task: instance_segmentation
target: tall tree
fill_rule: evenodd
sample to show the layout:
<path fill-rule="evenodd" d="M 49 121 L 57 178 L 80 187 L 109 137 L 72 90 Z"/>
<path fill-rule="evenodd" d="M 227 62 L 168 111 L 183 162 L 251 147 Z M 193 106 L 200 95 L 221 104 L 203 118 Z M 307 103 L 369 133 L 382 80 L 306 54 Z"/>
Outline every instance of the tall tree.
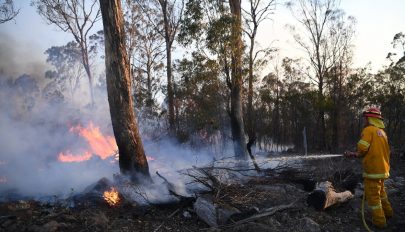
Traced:
<path fill-rule="evenodd" d="M 354 31 L 355 19 L 350 16 L 346 18 L 342 11 L 341 14 L 336 15 L 329 28 L 329 38 L 331 41 L 331 53 L 333 65 L 328 71 L 327 76 L 327 86 L 329 91 L 329 95 L 331 99 L 331 117 L 330 117 L 332 129 L 331 143 L 331 147 L 334 152 L 339 152 L 340 150 L 343 133 L 339 128 L 342 127 L 341 123 L 342 119 L 341 112 L 343 111 L 344 101 L 345 100 L 344 91 L 347 79 L 351 71 L 352 59 L 352 40 L 354 36 Z"/>
<path fill-rule="evenodd" d="M 248 89 L 247 116 L 246 121 L 249 139 L 253 139 L 255 132 L 254 126 L 253 105 L 253 91 L 254 69 L 254 64 L 258 57 L 259 53 L 267 51 L 265 50 L 267 49 L 255 51 L 256 39 L 258 28 L 261 22 L 268 18 L 268 17 L 272 12 L 274 10 L 275 0 L 249 0 L 249 10 L 244 10 L 244 18 L 246 25 L 246 27 L 244 31 L 247 35 L 249 39 L 249 68 L 248 85 Z"/>
<path fill-rule="evenodd" d="M 82 0 L 32 0 L 32 4 L 37 8 L 37 12 L 50 24 L 54 24 L 63 31 L 71 33 L 81 49 L 82 62 L 89 81 L 89 87 L 91 99 L 91 105 L 94 105 L 93 82 L 93 77 L 91 69 L 90 57 L 89 34 L 94 25 L 100 18 L 100 10 L 97 4 L 98 0 L 92 0 L 88 1 Z"/>
<path fill-rule="evenodd" d="M 240 159 L 247 159 L 246 141 L 245 136 L 243 120 L 242 105 L 242 87 L 243 83 L 242 74 L 242 63 L 243 45 L 242 36 L 241 13 L 241 0 L 229 0 L 230 10 L 233 17 L 231 35 L 231 44 L 233 45 L 231 49 L 231 73 L 232 77 L 231 90 L 231 110 L 230 114 L 231 120 L 231 127 L 233 139 L 234 146 L 235 156 Z"/>
<path fill-rule="evenodd" d="M 47 56 L 47 63 L 51 64 L 55 68 L 47 71 L 46 70 L 45 77 L 50 79 L 54 82 L 54 86 L 58 86 L 62 91 L 67 90 L 70 97 L 73 99 L 76 91 L 79 86 L 80 79 L 83 77 L 83 67 L 84 66 L 80 65 L 81 61 L 81 55 L 80 48 L 76 42 L 72 41 L 62 46 L 53 46 L 45 51 L 45 53 Z"/>
<path fill-rule="evenodd" d="M 0 0 L 0 24 L 7 22 L 13 19 L 18 15 L 19 11 L 19 9 L 14 8 L 14 4 L 13 0 Z"/>
<path fill-rule="evenodd" d="M 316 83 L 318 92 L 318 139 L 318 148 L 322 150 L 326 148 L 326 144 L 325 103 L 325 95 L 326 76 L 330 68 L 335 65 L 335 59 L 333 56 L 333 46 L 331 46 L 332 40 L 329 39 L 329 32 L 333 22 L 337 15 L 341 13 L 337 8 L 338 0 L 298 0 L 293 2 L 289 2 L 287 5 L 303 29 L 301 33 L 295 26 L 290 26 L 296 42 L 303 48 L 307 55 L 309 63 L 312 68 L 312 72 L 308 73 L 308 77 Z"/>
<path fill-rule="evenodd" d="M 174 103 L 173 81 L 172 72 L 172 51 L 173 43 L 179 27 L 181 19 L 184 4 L 182 2 L 180 11 L 176 15 L 175 0 L 172 4 L 169 0 L 158 0 L 161 7 L 163 17 L 164 29 L 164 37 L 166 45 L 166 55 L 167 63 L 166 67 L 167 71 L 167 93 L 168 97 L 169 119 L 169 125 L 172 133 L 175 129 Z"/>
<path fill-rule="evenodd" d="M 140 135 L 138 129 L 132 100 L 130 92 L 131 87 L 130 66 L 129 60 L 127 55 L 123 15 L 122 13 L 120 0 L 100 0 L 100 4 L 103 21 L 105 38 L 106 68 L 108 97 L 113 128 L 119 151 L 119 162 L 121 173 L 128 175 L 135 181 L 139 181 L 141 177 L 150 178 L 148 165 Z"/>
<path fill-rule="evenodd" d="M 148 7 L 160 8 L 161 19 L 163 28 L 160 27 L 151 17 L 150 21 L 155 24 L 155 27 L 164 39 L 165 40 L 166 54 L 166 62 L 167 84 L 167 95 L 169 118 L 169 127 L 170 133 L 175 133 L 175 119 L 174 96 L 174 88 L 172 69 L 172 55 L 173 45 L 174 41 L 179 29 L 184 6 L 184 0 L 181 0 L 180 3 L 175 0 L 152 0 L 154 1 L 137 0 L 142 6 L 145 10 Z"/>
<path fill-rule="evenodd" d="M 127 38 L 127 41 L 136 40 L 136 43 L 132 42 L 131 61 L 134 76 L 133 77 L 133 81 L 138 87 L 136 93 L 136 98 L 138 102 L 138 106 L 146 106 L 147 110 L 151 110 L 155 102 L 155 96 L 158 90 L 160 78 L 163 73 L 165 53 L 165 39 L 159 34 L 159 30 L 154 25 L 161 26 L 161 24 L 156 24 L 160 19 L 160 15 L 158 9 L 143 7 L 140 9 L 139 5 L 133 1 L 127 0 L 127 5 L 131 6 L 132 10 L 128 9 L 127 18 L 127 33 L 132 39 Z"/>

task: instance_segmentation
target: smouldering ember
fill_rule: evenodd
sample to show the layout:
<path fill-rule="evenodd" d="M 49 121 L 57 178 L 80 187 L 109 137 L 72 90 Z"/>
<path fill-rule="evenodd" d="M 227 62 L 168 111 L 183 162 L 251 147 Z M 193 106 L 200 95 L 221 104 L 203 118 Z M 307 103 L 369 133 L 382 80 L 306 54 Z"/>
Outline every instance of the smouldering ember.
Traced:
<path fill-rule="evenodd" d="M 113 187 L 111 187 L 110 191 L 105 191 L 103 194 L 103 196 L 105 200 L 110 206 L 114 206 L 118 204 L 120 201 L 119 194 L 117 190 Z"/>
<path fill-rule="evenodd" d="M 58 156 L 58 160 L 62 162 L 81 162 L 85 161 L 90 160 L 93 155 L 97 155 L 103 160 L 114 155 L 117 161 L 118 159 L 118 154 L 117 152 L 118 148 L 115 140 L 113 136 L 105 135 L 102 134 L 99 127 L 95 126 L 91 121 L 87 127 L 83 127 L 79 125 L 72 127 L 69 131 L 73 133 L 77 134 L 85 139 L 88 143 L 88 147 L 85 152 L 79 154 L 75 154 L 70 151 L 61 152 Z M 146 156 L 147 160 L 151 161 L 155 160 L 152 156 Z"/>

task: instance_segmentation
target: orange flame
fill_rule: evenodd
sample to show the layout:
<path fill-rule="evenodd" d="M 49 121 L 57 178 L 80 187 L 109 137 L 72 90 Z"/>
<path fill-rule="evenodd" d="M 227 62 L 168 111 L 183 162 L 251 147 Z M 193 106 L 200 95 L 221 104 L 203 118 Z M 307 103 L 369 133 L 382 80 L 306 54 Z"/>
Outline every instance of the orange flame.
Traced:
<path fill-rule="evenodd" d="M 80 125 L 71 127 L 69 131 L 73 133 L 77 134 L 82 137 L 87 141 L 88 145 L 87 151 L 86 151 L 81 154 L 74 154 L 70 151 L 61 152 L 58 156 L 58 160 L 62 162 L 81 162 L 89 160 L 93 155 L 97 155 L 103 160 L 107 158 L 118 154 L 115 153 L 118 149 L 114 136 L 104 135 L 102 134 L 99 127 L 95 126 L 91 121 L 88 126 L 84 127 Z M 155 160 L 152 156 L 146 156 L 147 160 L 151 161 Z"/>
<path fill-rule="evenodd" d="M 74 127 L 70 129 L 70 131 L 78 134 L 86 139 L 90 147 L 92 153 L 97 155 L 101 157 L 99 158 L 105 159 L 113 155 L 115 150 L 117 150 L 117 145 L 113 136 L 103 136 L 103 135 L 100 131 L 100 127 L 95 127 L 92 122 L 90 122 L 88 127 L 86 128 L 79 126 Z"/>
<path fill-rule="evenodd" d="M 103 194 L 103 196 L 105 200 L 110 206 L 114 206 L 118 204 L 120 201 L 119 194 L 117 190 L 113 187 L 111 187 L 110 191 L 105 191 Z"/>
<path fill-rule="evenodd" d="M 79 125 L 74 127 L 70 128 L 69 132 L 77 134 L 82 137 L 87 141 L 88 145 L 88 150 L 81 154 L 74 154 L 69 151 L 59 153 L 58 160 L 62 162 L 80 162 L 88 160 L 94 155 L 98 155 L 101 159 L 105 159 L 111 156 L 113 156 L 117 147 L 114 137 L 110 136 L 105 136 L 101 133 L 100 128 L 95 126 L 91 121 L 87 127 L 83 127 Z"/>
<path fill-rule="evenodd" d="M 92 155 L 90 152 L 85 152 L 84 154 L 78 155 L 73 154 L 69 151 L 65 151 L 67 152 L 62 152 L 58 155 L 58 159 L 63 162 L 80 162 L 85 161 L 90 159 Z"/>

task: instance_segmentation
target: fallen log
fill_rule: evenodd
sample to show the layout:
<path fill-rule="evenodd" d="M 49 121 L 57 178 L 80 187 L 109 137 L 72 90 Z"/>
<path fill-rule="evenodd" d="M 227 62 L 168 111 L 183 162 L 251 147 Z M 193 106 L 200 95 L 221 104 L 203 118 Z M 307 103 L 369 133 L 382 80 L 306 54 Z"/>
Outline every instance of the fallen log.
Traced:
<path fill-rule="evenodd" d="M 286 210 L 287 209 L 294 208 L 298 200 L 288 204 L 284 205 L 280 205 L 265 209 L 260 212 L 262 213 L 257 214 L 245 219 L 237 221 L 232 225 L 237 225 L 253 221 L 261 218 L 264 217 L 270 216 L 280 211 Z"/>
<path fill-rule="evenodd" d="M 207 195 L 205 196 L 200 196 L 196 201 L 193 206 L 196 213 L 199 218 L 211 227 L 217 227 L 221 225 L 227 224 L 232 215 L 236 214 L 241 213 L 239 210 L 229 205 L 223 204 L 220 205 L 214 202 L 212 196 Z"/>
<path fill-rule="evenodd" d="M 327 181 L 323 182 L 317 183 L 315 190 L 308 196 L 307 201 L 308 204 L 318 210 L 323 210 L 331 206 L 336 204 L 345 202 L 354 197 L 354 195 L 349 191 L 348 190 L 343 192 L 337 193 L 334 188 L 331 182 Z"/>

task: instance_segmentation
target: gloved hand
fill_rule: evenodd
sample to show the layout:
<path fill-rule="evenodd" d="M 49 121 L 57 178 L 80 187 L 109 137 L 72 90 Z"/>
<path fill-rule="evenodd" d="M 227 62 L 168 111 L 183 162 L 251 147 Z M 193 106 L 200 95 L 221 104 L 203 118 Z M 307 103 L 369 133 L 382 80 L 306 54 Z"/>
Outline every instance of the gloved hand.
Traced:
<path fill-rule="evenodd" d="M 345 151 L 344 154 L 344 156 L 351 158 L 354 158 L 359 156 L 358 153 L 359 152 Z"/>

